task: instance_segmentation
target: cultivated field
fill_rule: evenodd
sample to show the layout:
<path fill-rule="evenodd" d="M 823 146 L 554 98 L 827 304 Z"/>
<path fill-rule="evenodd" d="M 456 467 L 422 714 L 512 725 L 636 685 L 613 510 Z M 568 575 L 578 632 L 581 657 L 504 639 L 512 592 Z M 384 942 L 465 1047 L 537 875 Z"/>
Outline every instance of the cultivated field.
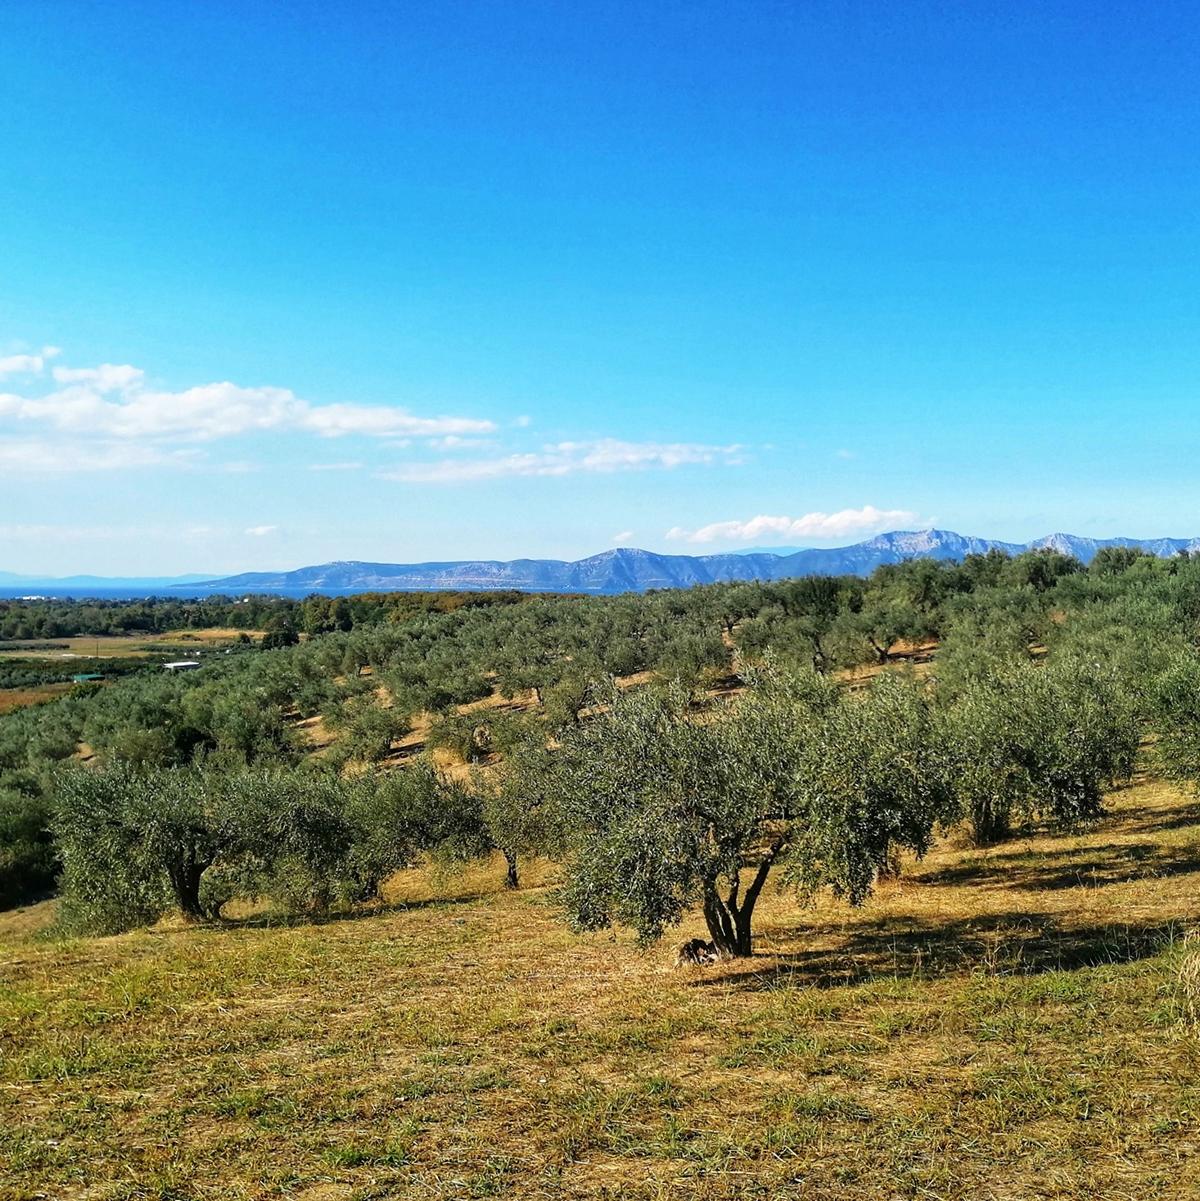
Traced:
<path fill-rule="evenodd" d="M 68 658 L 115 658 L 151 655 L 172 651 L 202 650 L 232 646 L 242 632 L 257 640 L 263 632 L 216 628 L 155 633 L 143 633 L 9 641 L 0 642 L 0 658 L 44 659 L 49 660 Z"/>
<path fill-rule="evenodd" d="M 554 913 L 546 874 L 520 893 L 498 891 L 499 865 L 451 878 L 410 871 L 393 881 L 391 909 L 341 920 L 196 928 L 172 924 L 113 938 L 54 944 L 35 938 L 44 907 L 0 916 L 0 1196 L 107 1199 L 476 1197 L 787 1198 L 1178 1198 L 1200 1195 L 1200 1046 L 1187 989 L 1188 927 L 1200 914 L 1200 808 L 1187 793 L 1144 779 L 1110 797 L 1110 815 L 1080 836 L 1036 836 L 977 851 L 943 843 L 857 912 L 829 901 L 805 913 L 774 893 L 763 902 L 757 957 L 739 965 L 673 971 L 669 946 L 640 952 L 625 938 L 571 935 Z M 677 937 L 702 933 L 698 919 Z"/>

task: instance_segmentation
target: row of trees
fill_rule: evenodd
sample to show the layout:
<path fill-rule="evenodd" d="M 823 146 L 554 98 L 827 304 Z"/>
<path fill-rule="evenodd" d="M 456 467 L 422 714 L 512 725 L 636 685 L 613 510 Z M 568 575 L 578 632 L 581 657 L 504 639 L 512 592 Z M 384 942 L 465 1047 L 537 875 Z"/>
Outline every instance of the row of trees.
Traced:
<path fill-rule="evenodd" d="M 528 594 L 506 590 L 489 592 L 421 592 L 363 593 L 339 598 L 316 594 L 302 599 L 264 595 L 234 597 L 219 595 L 198 599 L 155 598 L 127 600 L 49 598 L 36 600 L 0 600 L 0 640 L 54 639 L 81 635 L 107 635 L 169 632 L 179 630 L 229 627 L 244 630 L 269 629 L 273 623 L 285 622 L 295 629 L 313 635 L 388 622 L 405 622 L 432 613 L 449 612 L 462 608 L 513 604 L 528 599 Z"/>
<path fill-rule="evenodd" d="M 308 770 L 222 770 L 206 762 L 161 770 L 117 762 L 102 771 L 73 768 L 58 779 L 53 830 L 64 864 L 62 886 L 68 920 L 91 929 L 111 930 L 153 919 L 173 906 L 192 917 L 211 916 L 232 896 L 267 896 L 292 908 L 321 909 L 374 897 L 385 877 L 425 854 L 458 860 L 501 849 L 514 887 L 524 855 L 548 855 L 564 865 L 563 906 L 574 927 L 590 931 L 620 923 L 650 942 L 698 905 L 720 950 L 731 957 L 751 954 L 754 907 L 772 873 L 803 899 L 825 888 L 859 905 L 902 850 L 923 854 L 937 826 L 971 820 L 981 838 L 996 838 L 1017 817 L 1041 816 L 1068 826 L 1098 814 L 1103 789 L 1131 771 L 1139 727 L 1111 672 L 1065 663 L 972 688 L 944 708 L 922 683 L 891 672 L 856 694 L 815 673 L 762 668 L 737 699 L 700 709 L 680 684 L 593 695 L 594 715 L 548 742 L 544 727 L 513 747 L 499 768 L 476 772 L 469 786 L 439 775 L 426 758 L 401 771 L 345 774 Z"/>
<path fill-rule="evenodd" d="M 346 766 L 384 760 L 419 718 L 434 714 L 431 741 L 470 761 L 508 753 L 531 725 L 508 716 L 463 714 L 460 707 L 494 693 L 538 699 L 534 724 L 541 737 L 567 738 L 579 727 L 597 680 L 646 672 L 704 696 L 703 685 L 742 674 L 769 652 L 776 664 L 833 677 L 838 666 L 898 655 L 898 638 L 939 640 L 931 684 L 940 729 L 951 713 L 990 715 L 1009 732 L 1005 761 L 1021 764 L 1003 778 L 979 765 L 969 817 L 980 839 L 994 838 L 1039 809 L 1054 817 L 1094 810 L 1098 799 L 1052 783 L 1077 740 L 1046 735 L 1067 698 L 1084 686 L 1059 674 L 1102 662 L 1120 678 L 1120 703 L 1161 734 L 1158 749 L 1172 771 L 1190 771 L 1200 754 L 1192 740 L 1197 632 L 1200 628 L 1200 563 L 1132 555 L 1100 557 L 1087 572 L 1063 556 L 1044 553 L 1009 558 L 995 553 L 952 564 L 919 561 L 879 570 L 871 579 L 808 579 L 768 584 L 740 584 L 612 598 L 527 598 L 521 603 L 472 603 L 326 634 L 264 654 L 231 657 L 180 677 L 141 674 L 0 720 L 0 904 L 50 887 L 59 865 L 48 826 L 55 799 L 55 767 L 79 755 L 96 764 L 126 762 L 147 770 L 174 768 L 294 770 L 310 752 L 304 720 L 321 714 L 337 738 L 329 760 Z"/>
<path fill-rule="evenodd" d="M 219 771 L 199 767 L 147 769 L 117 762 L 98 772 L 75 766 L 59 777 L 52 829 L 62 857 L 63 918 L 67 926 L 95 932 L 113 932 L 155 920 L 173 908 L 192 920 L 215 916 L 226 901 L 236 897 L 268 897 L 286 909 L 314 912 L 375 897 L 384 878 L 427 853 L 463 860 L 488 848 L 476 798 L 423 763 L 401 773 L 347 779 L 331 773 L 270 770 Z"/>
<path fill-rule="evenodd" d="M 514 863 L 518 849 L 551 851 L 567 865 L 563 904 L 577 928 L 595 930 L 618 923 L 632 927 L 643 941 L 653 940 L 696 905 L 702 908 L 712 941 L 727 956 L 749 955 L 754 907 L 771 873 L 803 899 L 826 887 L 856 906 L 866 899 L 879 875 L 894 869 L 899 851 L 924 854 L 935 828 L 967 821 L 981 843 L 1003 836 L 1016 820 L 1045 819 L 1066 828 L 1100 815 L 1103 791 L 1131 773 L 1139 741 L 1139 721 L 1113 673 L 1097 666 L 1067 663 L 1045 670 L 1029 667 L 973 688 L 944 706 L 919 681 L 887 673 L 862 693 L 851 693 L 815 673 L 758 672 L 745 696 L 698 717 L 685 690 L 677 688 L 609 694 L 602 715 L 570 730 L 557 748 L 516 754 L 492 787 L 505 801 L 486 810 L 504 815 L 494 834 Z"/>

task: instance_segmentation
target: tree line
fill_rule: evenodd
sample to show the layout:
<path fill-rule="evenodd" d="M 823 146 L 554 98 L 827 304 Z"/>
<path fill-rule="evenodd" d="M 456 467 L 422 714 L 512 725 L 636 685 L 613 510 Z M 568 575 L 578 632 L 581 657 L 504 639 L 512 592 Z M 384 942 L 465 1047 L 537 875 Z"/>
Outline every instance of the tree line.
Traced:
<path fill-rule="evenodd" d="M 257 630 L 283 625 L 313 635 L 392 621 L 407 621 L 430 613 L 449 612 L 459 608 L 512 604 L 525 600 L 529 594 L 508 590 L 485 592 L 428 592 L 364 593 L 335 598 L 317 594 L 300 599 L 263 595 L 232 596 L 218 595 L 196 599 L 160 597 L 132 600 L 110 599 L 0 599 L 0 640 L 22 641 L 87 636 L 131 635 L 214 628 Z"/>
<path fill-rule="evenodd" d="M 981 842 L 1003 837 L 1015 820 L 1045 818 L 1066 829 L 1099 815 L 1104 790 L 1132 772 L 1140 725 L 1111 670 L 1067 661 L 975 683 L 945 704 L 918 679 L 887 672 L 856 693 L 810 670 L 784 671 L 769 663 L 749 673 L 743 693 L 702 707 L 680 683 L 626 690 L 609 683 L 593 695 L 593 715 L 552 738 L 532 724 L 499 764 L 464 781 L 441 774 L 427 756 L 399 771 L 345 773 L 311 763 L 297 768 L 219 767 L 203 759 L 171 767 L 145 766 L 119 757 L 99 770 L 75 765 L 57 774 L 51 831 L 62 860 L 63 920 L 81 929 L 111 931 L 153 920 L 171 908 L 195 918 L 215 915 L 233 897 L 263 897 L 292 910 L 315 911 L 376 899 L 386 878 L 425 855 L 456 862 L 501 850 L 513 888 L 526 855 L 549 856 L 563 865 L 562 907 L 578 930 L 628 925 L 647 943 L 699 906 L 718 950 L 733 957 L 751 954 L 754 905 L 772 873 L 803 898 L 825 888 L 859 905 L 902 850 L 924 854 L 936 828 L 967 822 Z"/>
<path fill-rule="evenodd" d="M 859 903 L 902 848 L 921 853 L 937 828 L 961 823 L 982 843 L 1035 819 L 1068 826 L 1097 817 L 1105 790 L 1130 773 L 1142 734 L 1153 730 L 1163 770 L 1192 779 L 1200 768 L 1200 563 L 1132 555 L 1100 557 L 1089 567 L 1043 551 L 1010 559 L 995 553 L 954 564 L 915 561 L 854 578 L 729 585 L 609 598 L 531 598 L 519 604 L 469 606 L 314 636 L 303 643 L 210 666 L 184 677 L 136 676 L 0 720 L 0 891 L 8 902 L 59 881 L 69 913 L 96 929 L 144 919 L 162 905 L 211 915 L 233 888 L 300 909 L 358 902 L 417 854 L 461 858 L 502 849 L 514 885 L 525 855 L 547 855 L 564 864 L 563 904 L 575 925 L 589 930 L 617 921 L 652 939 L 694 904 L 727 954 L 748 950 L 754 905 L 769 876 L 805 896 L 825 887 Z M 402 734 L 432 719 L 427 741 L 477 766 L 469 784 L 446 778 L 426 756 L 401 770 L 379 769 Z M 106 898 L 95 881 L 123 879 L 103 865 L 119 860 L 149 896 Z M 306 720 L 320 715 L 336 736 L 331 750 L 316 760 L 305 737 Z M 888 668 L 867 688 L 847 688 L 839 672 L 867 662 Z M 939 648 L 926 676 L 902 670 L 914 648 L 936 639 Z M 495 695 L 523 699 L 524 710 L 468 707 Z"/>

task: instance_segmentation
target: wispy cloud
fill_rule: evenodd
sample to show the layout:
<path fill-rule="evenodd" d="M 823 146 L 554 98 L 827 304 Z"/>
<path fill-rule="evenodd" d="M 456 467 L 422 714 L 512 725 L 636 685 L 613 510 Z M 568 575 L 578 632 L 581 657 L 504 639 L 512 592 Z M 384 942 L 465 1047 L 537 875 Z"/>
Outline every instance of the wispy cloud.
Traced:
<path fill-rule="evenodd" d="M 379 472 L 382 477 L 414 484 L 448 485 L 511 478 L 543 478 L 727 465 L 743 462 L 743 449 L 735 444 L 633 441 L 610 437 L 531 444 L 526 415 L 506 420 L 504 429 L 494 420 L 448 414 L 417 414 L 393 404 L 319 403 L 305 399 L 288 388 L 271 385 L 246 386 L 226 380 L 175 390 L 162 389 L 143 368 L 128 364 L 73 365 L 55 360 L 56 348 L 44 347 L 40 353 L 16 353 L 0 360 L 0 470 L 16 475 L 60 474 L 158 467 L 215 471 L 250 469 L 252 460 L 211 453 L 210 446 L 264 434 L 306 435 L 320 444 L 342 439 L 355 442 L 344 458 L 307 464 L 315 472 L 363 470 L 363 439 L 373 440 L 393 452 L 412 449 L 412 459 Z"/>
<path fill-rule="evenodd" d="M 426 444 L 435 449 L 453 451 L 468 450 L 495 444 L 493 439 L 474 437 L 466 437 L 455 434 L 450 434 L 429 439 Z"/>
<path fill-rule="evenodd" d="M 736 445 L 720 446 L 691 443 L 638 443 L 609 438 L 589 441 L 567 441 L 545 446 L 538 452 L 517 453 L 484 459 L 447 460 L 406 465 L 381 473 L 381 477 L 411 483 L 449 484 L 509 477 L 553 477 L 581 473 L 608 473 L 652 469 L 672 469 L 686 465 L 736 464 L 743 460 L 742 448 Z"/>
<path fill-rule="evenodd" d="M 99 394 L 128 391 L 143 384 L 145 371 L 129 365 L 102 364 L 96 367 L 80 368 L 54 367 L 51 373 L 56 383 L 67 385 L 87 385 Z"/>
<path fill-rule="evenodd" d="M 444 416 L 430 418 L 414 416 L 403 409 L 392 406 L 374 406 L 350 404 L 337 404 L 313 406 L 297 400 L 293 419 L 295 426 L 329 437 L 340 437 L 351 434 L 390 438 L 400 437 L 429 438 L 490 433 L 496 428 L 493 421 Z"/>
<path fill-rule="evenodd" d="M 60 353 L 58 347 L 46 346 L 38 353 L 23 353 L 0 357 L 0 378 L 11 376 L 33 375 L 40 374 L 45 368 L 47 361 Z"/>
<path fill-rule="evenodd" d="M 188 467 L 197 461 L 197 452 L 193 450 L 173 450 L 133 443 L 92 443 L 42 439 L 10 439 L 0 436 L 0 471 L 15 474 L 47 474 L 121 470 L 162 466 Z"/>
<path fill-rule="evenodd" d="M 162 452 L 151 448 L 174 443 L 195 444 L 263 432 L 299 432 L 327 439 L 355 436 L 388 440 L 392 446 L 402 439 L 463 439 L 493 432 L 497 425 L 491 420 L 449 415 L 423 416 L 391 404 L 314 403 L 297 396 L 291 389 L 272 386 L 244 387 L 225 380 L 172 392 L 151 386 L 144 371 L 131 365 L 107 363 L 90 367 L 54 366 L 46 377 L 47 360 L 56 348 L 46 347 L 40 355 L 22 354 L 0 359 L 0 377 L 32 377 L 19 391 L 0 391 L 0 462 L 16 463 L 27 469 L 62 469 L 65 461 L 89 459 L 93 462 L 72 465 L 94 466 L 107 459 L 122 467 L 159 462 Z M 56 435 L 54 446 L 61 449 L 59 439 L 88 440 L 87 453 L 77 448 L 52 456 L 42 454 L 38 433 Z M 143 448 L 131 453 L 131 444 Z"/>
<path fill-rule="evenodd" d="M 244 535 L 252 537 L 263 537 L 268 536 L 276 532 L 280 528 L 276 525 L 263 524 L 250 527 L 244 530 Z"/>
<path fill-rule="evenodd" d="M 169 522 L 132 525 L 44 524 L 0 524 L 0 542 L 31 543 L 40 547 L 55 544 L 89 544 L 97 542 L 135 542 L 142 545 L 155 542 L 198 542 L 215 538 L 227 542 L 236 535 L 237 529 L 223 526 Z M 253 527 L 267 532 L 276 527 Z M 252 534 L 255 530 L 246 530 L 245 534 Z"/>
<path fill-rule="evenodd" d="M 820 540 L 924 524 L 914 511 L 895 509 L 883 510 L 870 505 L 857 509 L 846 509 L 831 513 L 813 512 L 797 517 L 760 515 L 749 519 L 717 522 L 692 530 L 675 527 L 667 531 L 667 539 L 696 543 L 756 541 L 766 535 L 788 539 L 808 538 Z"/>
<path fill-rule="evenodd" d="M 624 545 L 630 542 L 634 536 L 634 531 L 630 530 L 625 530 L 612 535 L 611 544 L 618 546 Z"/>

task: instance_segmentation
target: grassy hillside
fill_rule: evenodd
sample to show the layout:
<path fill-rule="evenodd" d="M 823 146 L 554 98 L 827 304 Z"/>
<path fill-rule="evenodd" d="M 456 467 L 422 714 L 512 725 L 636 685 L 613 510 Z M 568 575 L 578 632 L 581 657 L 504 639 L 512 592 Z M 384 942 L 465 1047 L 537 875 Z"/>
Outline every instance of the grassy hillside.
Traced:
<path fill-rule="evenodd" d="M 828 901 L 805 913 L 775 893 L 765 899 L 755 959 L 706 969 L 672 969 L 670 946 L 640 953 L 628 940 L 570 934 L 555 915 L 547 887 L 502 893 L 498 865 L 449 879 L 412 871 L 395 880 L 390 909 L 324 923 L 266 924 L 262 916 L 219 927 L 164 926 L 119 937 L 58 944 L 34 937 L 41 909 L 0 916 L 0 1196 L 105 1199 L 475 1197 L 1115 1198 L 1184 1197 L 1200 1193 L 1200 1048 L 1186 987 L 1189 925 L 1200 915 L 1200 806 L 1176 789 L 1144 779 L 1110 798 L 1110 815 L 1079 837 L 1034 836 L 982 851 L 943 844 L 858 911 Z"/>

